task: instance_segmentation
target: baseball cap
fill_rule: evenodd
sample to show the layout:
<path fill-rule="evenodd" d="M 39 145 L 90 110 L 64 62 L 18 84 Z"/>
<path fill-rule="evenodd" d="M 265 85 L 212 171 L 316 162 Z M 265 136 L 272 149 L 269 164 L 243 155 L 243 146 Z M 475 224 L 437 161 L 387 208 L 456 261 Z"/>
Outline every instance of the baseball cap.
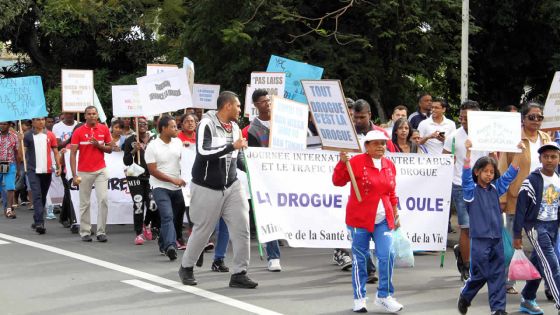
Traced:
<path fill-rule="evenodd" d="M 538 149 L 538 153 L 541 154 L 542 154 L 543 151 L 548 150 L 553 150 L 560 151 L 560 146 L 555 142 L 550 142 L 543 145 Z"/>

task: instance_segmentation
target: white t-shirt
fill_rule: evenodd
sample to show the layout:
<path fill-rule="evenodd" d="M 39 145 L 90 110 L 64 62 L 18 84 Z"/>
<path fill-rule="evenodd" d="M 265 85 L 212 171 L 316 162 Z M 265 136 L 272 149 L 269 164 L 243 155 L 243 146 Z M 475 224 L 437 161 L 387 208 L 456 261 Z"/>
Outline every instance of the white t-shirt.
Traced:
<path fill-rule="evenodd" d="M 462 175 L 464 163 L 466 156 L 467 151 L 466 150 L 465 143 L 468 137 L 468 136 L 463 127 L 461 127 L 446 137 L 443 149 L 449 152 L 453 152 L 453 139 L 455 139 L 454 145 L 455 149 L 454 154 L 455 154 L 454 173 L 452 182 L 456 185 L 462 185 Z M 475 165 L 473 164 L 480 158 L 489 154 L 489 152 L 485 151 L 476 151 L 472 150 L 471 153 L 471 167 Z"/>
<path fill-rule="evenodd" d="M 433 116 L 432 116 L 419 123 L 418 129 L 421 137 L 426 137 L 432 134 L 437 131 L 440 132 L 445 132 L 446 139 L 452 132 L 456 130 L 455 122 L 444 117 L 442 122 L 439 124 L 433 121 Z M 441 154 L 443 147 L 443 142 L 440 141 L 434 138 L 435 139 L 430 139 L 424 144 L 429 154 Z"/>
<path fill-rule="evenodd" d="M 162 141 L 159 136 L 148 144 L 145 154 L 145 160 L 147 164 L 156 163 L 157 169 L 161 172 L 169 176 L 176 178 L 181 178 L 181 171 L 180 162 L 183 143 L 177 138 L 171 138 L 171 141 L 167 144 Z M 155 188 L 163 188 L 171 190 L 178 190 L 182 188 L 169 182 L 165 182 L 158 179 L 151 175 L 150 178 L 150 185 Z"/>
<path fill-rule="evenodd" d="M 48 173 L 52 165 L 47 165 L 47 134 L 42 132 L 33 135 L 35 159 L 35 173 L 40 174 Z"/>
<path fill-rule="evenodd" d="M 537 168 L 542 167 L 542 165 L 539 160 L 539 156 L 538 151 L 542 144 L 542 140 L 540 136 L 540 134 L 537 138 L 536 142 L 534 143 L 529 140 L 530 154 L 531 161 L 530 168 L 530 172 L 534 171 Z"/>
<path fill-rule="evenodd" d="M 560 204 L 559 200 L 560 194 L 560 179 L 556 173 L 552 176 L 546 176 L 541 172 L 543 179 L 543 193 L 538 216 L 537 219 L 543 221 L 554 221 L 558 219 L 558 208 Z"/>
<path fill-rule="evenodd" d="M 378 224 L 384 220 L 385 220 L 386 216 L 385 209 L 382 201 L 380 200 L 378 204 L 376 217 L 375 220 L 375 224 Z M 381 170 L 382 164 L 382 163 L 381 159 L 376 159 L 372 158 L 373 162 L 375 168 Z"/>
<path fill-rule="evenodd" d="M 76 120 L 71 126 L 66 125 L 63 121 L 61 121 L 55 124 L 54 125 L 52 131 L 56 138 L 58 139 L 62 139 L 62 141 L 66 141 L 66 140 L 70 139 L 73 130 L 78 123 Z"/>

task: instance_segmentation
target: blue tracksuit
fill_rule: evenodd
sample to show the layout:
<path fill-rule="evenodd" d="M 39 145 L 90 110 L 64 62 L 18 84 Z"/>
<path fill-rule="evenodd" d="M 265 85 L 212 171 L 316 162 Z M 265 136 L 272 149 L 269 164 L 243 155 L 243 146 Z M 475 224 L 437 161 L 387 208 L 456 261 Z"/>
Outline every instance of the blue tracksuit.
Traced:
<path fill-rule="evenodd" d="M 490 311 L 506 310 L 505 269 L 504 250 L 502 239 L 502 233 L 503 225 L 502 212 L 499 205 L 499 197 L 506 192 L 510 183 L 517 175 L 517 170 L 510 166 L 504 175 L 485 188 L 474 183 L 471 169 L 466 167 L 463 171 L 462 182 L 464 198 L 469 216 L 471 245 L 471 253 L 470 276 L 460 294 L 470 303 L 484 284 L 488 283 Z"/>
<path fill-rule="evenodd" d="M 556 308 L 560 310 L 560 269 L 558 259 L 554 251 L 556 244 L 559 223 L 558 220 L 546 221 L 539 220 L 538 217 L 543 197 L 544 182 L 539 168 L 530 174 L 524 181 L 520 189 L 516 207 L 515 221 L 513 229 L 515 238 L 521 238 L 521 231 L 523 227 L 534 249 L 531 255 L 530 260 L 547 282 L 556 303 Z M 531 300 L 536 299 L 536 293 L 540 284 L 541 279 L 527 281 L 525 286 L 521 293 L 524 299 Z"/>

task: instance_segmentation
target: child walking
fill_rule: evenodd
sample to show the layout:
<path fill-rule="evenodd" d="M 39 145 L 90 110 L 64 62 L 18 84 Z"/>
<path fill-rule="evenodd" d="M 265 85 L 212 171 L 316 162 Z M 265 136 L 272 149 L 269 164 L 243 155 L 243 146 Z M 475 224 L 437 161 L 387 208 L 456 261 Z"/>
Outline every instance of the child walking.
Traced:
<path fill-rule="evenodd" d="M 534 249 L 530 259 L 537 268 L 548 284 L 556 305 L 556 309 L 560 309 L 560 275 L 558 258 L 555 253 L 556 243 L 559 224 L 558 217 L 560 202 L 560 178 L 556 172 L 560 159 L 560 147 L 554 141 L 543 145 L 538 149 L 539 159 L 543 166 L 535 170 L 523 181 L 517 203 L 513 230 L 514 234 L 514 248 L 521 249 L 522 243 L 521 234 L 523 227 Z M 536 293 L 542 279 L 528 280 L 521 294 L 520 311 L 530 314 L 543 314 L 543 310 L 536 304 Z"/>
<path fill-rule="evenodd" d="M 490 309 L 492 315 L 502 315 L 506 314 L 505 264 L 502 237 L 503 222 L 501 210 L 499 204 L 499 197 L 506 192 L 511 181 L 518 175 L 520 153 L 516 155 L 506 173 L 500 177 L 496 160 L 486 155 L 476 161 L 471 172 L 470 160 L 472 143 L 467 139 L 465 146 L 467 150 L 462 177 L 462 187 L 470 224 L 471 256 L 470 275 L 461 292 L 458 301 L 458 309 L 461 314 L 466 314 L 471 302 L 482 287 L 488 283 Z M 520 143 L 518 147 L 523 150 L 524 145 Z"/>

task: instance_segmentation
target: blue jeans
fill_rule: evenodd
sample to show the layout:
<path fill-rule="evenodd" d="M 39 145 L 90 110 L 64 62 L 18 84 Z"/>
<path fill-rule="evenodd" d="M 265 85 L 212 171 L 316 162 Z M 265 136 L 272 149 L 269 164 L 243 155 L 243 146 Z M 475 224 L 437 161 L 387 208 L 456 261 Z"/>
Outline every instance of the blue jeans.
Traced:
<path fill-rule="evenodd" d="M 4 209 L 8 208 L 7 194 L 7 190 L 6 190 L 4 185 L 0 183 L 1 196 L 2 200 L 2 204 Z M 11 208 L 11 205 L 10 206 Z"/>
<path fill-rule="evenodd" d="M 153 196 L 160 214 L 161 220 L 161 224 L 159 242 L 159 247 L 160 251 L 164 251 L 171 246 L 175 247 L 176 235 L 173 219 L 173 212 L 185 207 L 182 190 L 171 190 L 163 188 L 153 188 Z"/>
<path fill-rule="evenodd" d="M 375 226 L 373 234 L 365 229 L 347 226 L 352 238 L 352 252 L 353 256 L 352 275 L 352 282 L 354 299 L 366 298 L 366 285 L 368 274 L 367 267 L 370 256 L 369 243 L 372 238 L 375 245 L 375 254 L 378 259 L 378 263 L 379 279 L 377 296 L 383 299 L 394 294 L 394 288 L 392 282 L 392 278 L 394 259 L 394 254 L 392 250 L 392 233 L 387 224 L 386 219 Z"/>
<path fill-rule="evenodd" d="M 216 235 L 216 245 L 215 249 L 214 260 L 224 259 L 226 253 L 229 240 L 229 232 L 226 224 L 222 217 L 216 225 L 215 231 Z"/>
<path fill-rule="evenodd" d="M 560 268 L 558 258 L 555 253 L 554 248 L 556 244 L 558 229 L 558 221 L 538 221 L 531 230 L 527 231 L 527 236 L 534 248 L 530 258 L 532 264 L 536 267 L 543 278 L 545 279 L 556 302 L 556 308 L 560 310 L 560 290 Z M 525 287 L 520 294 L 526 299 L 532 300 L 536 298 L 536 293 L 540 284 L 541 279 L 527 281 Z"/>
<path fill-rule="evenodd" d="M 464 229 L 469 229 L 469 218 L 465 203 L 463 197 L 463 193 L 462 186 L 458 185 L 452 184 L 452 193 L 451 197 L 457 212 L 458 222 L 459 226 Z"/>
<path fill-rule="evenodd" d="M 266 245 L 267 260 L 275 259 L 279 259 L 280 257 L 280 251 L 278 239 L 273 241 L 267 242 Z"/>

